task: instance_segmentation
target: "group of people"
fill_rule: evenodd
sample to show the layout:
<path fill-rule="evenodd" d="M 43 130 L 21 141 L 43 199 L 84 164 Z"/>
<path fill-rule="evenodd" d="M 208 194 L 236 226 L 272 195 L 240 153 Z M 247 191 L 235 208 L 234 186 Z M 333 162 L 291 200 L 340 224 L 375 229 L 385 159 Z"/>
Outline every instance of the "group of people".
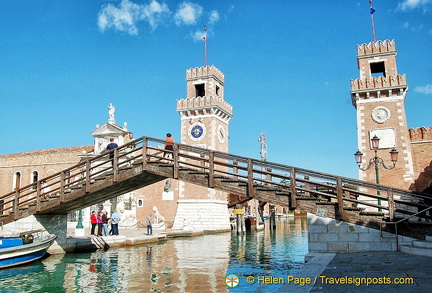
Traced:
<path fill-rule="evenodd" d="M 99 211 L 97 215 L 93 210 L 90 217 L 91 227 L 91 235 L 100 236 L 119 235 L 118 225 L 120 221 L 120 216 L 116 211 L 112 213 L 111 217 L 108 217 L 107 211 Z M 108 230 L 108 229 L 110 223 L 112 229 Z M 95 231 L 97 226 L 97 232 Z"/>

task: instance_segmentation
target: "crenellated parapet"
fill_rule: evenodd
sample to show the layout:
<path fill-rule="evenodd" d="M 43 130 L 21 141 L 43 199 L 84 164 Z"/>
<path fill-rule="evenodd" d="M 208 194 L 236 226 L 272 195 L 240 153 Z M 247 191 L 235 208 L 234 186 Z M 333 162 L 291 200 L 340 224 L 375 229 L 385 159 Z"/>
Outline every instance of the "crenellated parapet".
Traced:
<path fill-rule="evenodd" d="M 214 66 L 213 65 L 211 66 L 197 67 L 189 69 L 186 72 L 186 79 L 189 80 L 198 79 L 204 77 L 212 76 L 216 78 L 223 84 L 224 82 L 224 74 L 218 69 Z"/>
<path fill-rule="evenodd" d="M 431 141 L 432 139 L 432 126 L 428 126 L 430 127 L 411 128 L 409 130 L 410 141 L 413 142 L 427 141 Z"/>
<path fill-rule="evenodd" d="M 351 80 L 351 90 L 354 91 L 372 89 L 385 88 L 392 87 L 407 86 L 406 79 L 406 74 L 401 75 L 397 74 L 398 75 L 393 75 L 386 77 L 382 76 L 378 77 L 364 78 L 365 79 L 359 78 Z"/>
<path fill-rule="evenodd" d="M 365 55 L 394 52 L 396 51 L 395 45 L 395 41 L 393 40 L 385 40 L 383 41 L 379 40 L 379 41 L 367 43 L 368 44 L 364 43 L 360 45 L 357 45 L 357 48 L 358 56 Z"/>
<path fill-rule="evenodd" d="M 219 116 L 224 119 L 229 120 L 232 116 L 232 105 L 226 102 L 222 97 L 206 96 L 202 97 L 190 98 L 182 99 L 177 101 L 177 110 L 181 117 L 188 117 L 206 115 L 215 115 Z"/>

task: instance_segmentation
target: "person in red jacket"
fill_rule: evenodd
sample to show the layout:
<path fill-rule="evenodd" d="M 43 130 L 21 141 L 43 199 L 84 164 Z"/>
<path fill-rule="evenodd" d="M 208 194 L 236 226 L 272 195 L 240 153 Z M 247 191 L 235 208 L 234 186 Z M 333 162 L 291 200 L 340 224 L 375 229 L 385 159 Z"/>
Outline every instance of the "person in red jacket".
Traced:
<path fill-rule="evenodd" d="M 95 235 L 95 230 L 97 223 L 97 218 L 95 214 L 95 211 L 92 211 L 90 218 L 91 226 L 91 235 Z"/>

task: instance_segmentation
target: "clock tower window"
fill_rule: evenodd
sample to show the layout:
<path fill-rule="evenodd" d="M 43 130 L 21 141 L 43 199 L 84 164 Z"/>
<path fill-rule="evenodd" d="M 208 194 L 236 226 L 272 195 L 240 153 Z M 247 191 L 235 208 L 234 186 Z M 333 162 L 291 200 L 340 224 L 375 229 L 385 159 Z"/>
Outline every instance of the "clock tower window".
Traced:
<path fill-rule="evenodd" d="M 381 62 L 374 62 L 370 63 L 370 67 L 371 75 L 374 77 L 378 77 L 382 76 L 386 77 L 385 65 L 383 61 Z"/>
<path fill-rule="evenodd" d="M 195 87 L 195 97 L 204 97 L 205 95 L 205 84 L 196 84 Z"/>

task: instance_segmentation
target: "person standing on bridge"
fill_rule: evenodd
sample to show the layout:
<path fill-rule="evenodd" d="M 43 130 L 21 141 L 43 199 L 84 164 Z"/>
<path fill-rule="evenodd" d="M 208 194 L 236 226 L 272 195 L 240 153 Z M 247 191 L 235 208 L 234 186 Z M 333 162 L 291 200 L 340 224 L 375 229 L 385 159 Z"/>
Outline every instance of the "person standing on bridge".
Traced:
<path fill-rule="evenodd" d="M 118 146 L 118 144 L 114 142 L 114 138 L 110 138 L 110 142 L 107 146 L 106 149 L 110 151 L 109 157 L 111 161 L 112 166 L 114 162 L 113 163 L 114 155 L 114 148 L 115 150 Z"/>
<path fill-rule="evenodd" d="M 120 221 L 120 217 L 116 210 L 114 211 L 111 216 L 111 222 L 112 234 L 117 236 L 119 233 L 118 225 Z"/>
<path fill-rule="evenodd" d="M 166 135 L 165 144 L 165 151 L 163 157 L 169 156 L 171 153 L 171 157 L 173 157 L 174 145 L 174 139 L 172 137 L 171 133 L 167 133 Z"/>

